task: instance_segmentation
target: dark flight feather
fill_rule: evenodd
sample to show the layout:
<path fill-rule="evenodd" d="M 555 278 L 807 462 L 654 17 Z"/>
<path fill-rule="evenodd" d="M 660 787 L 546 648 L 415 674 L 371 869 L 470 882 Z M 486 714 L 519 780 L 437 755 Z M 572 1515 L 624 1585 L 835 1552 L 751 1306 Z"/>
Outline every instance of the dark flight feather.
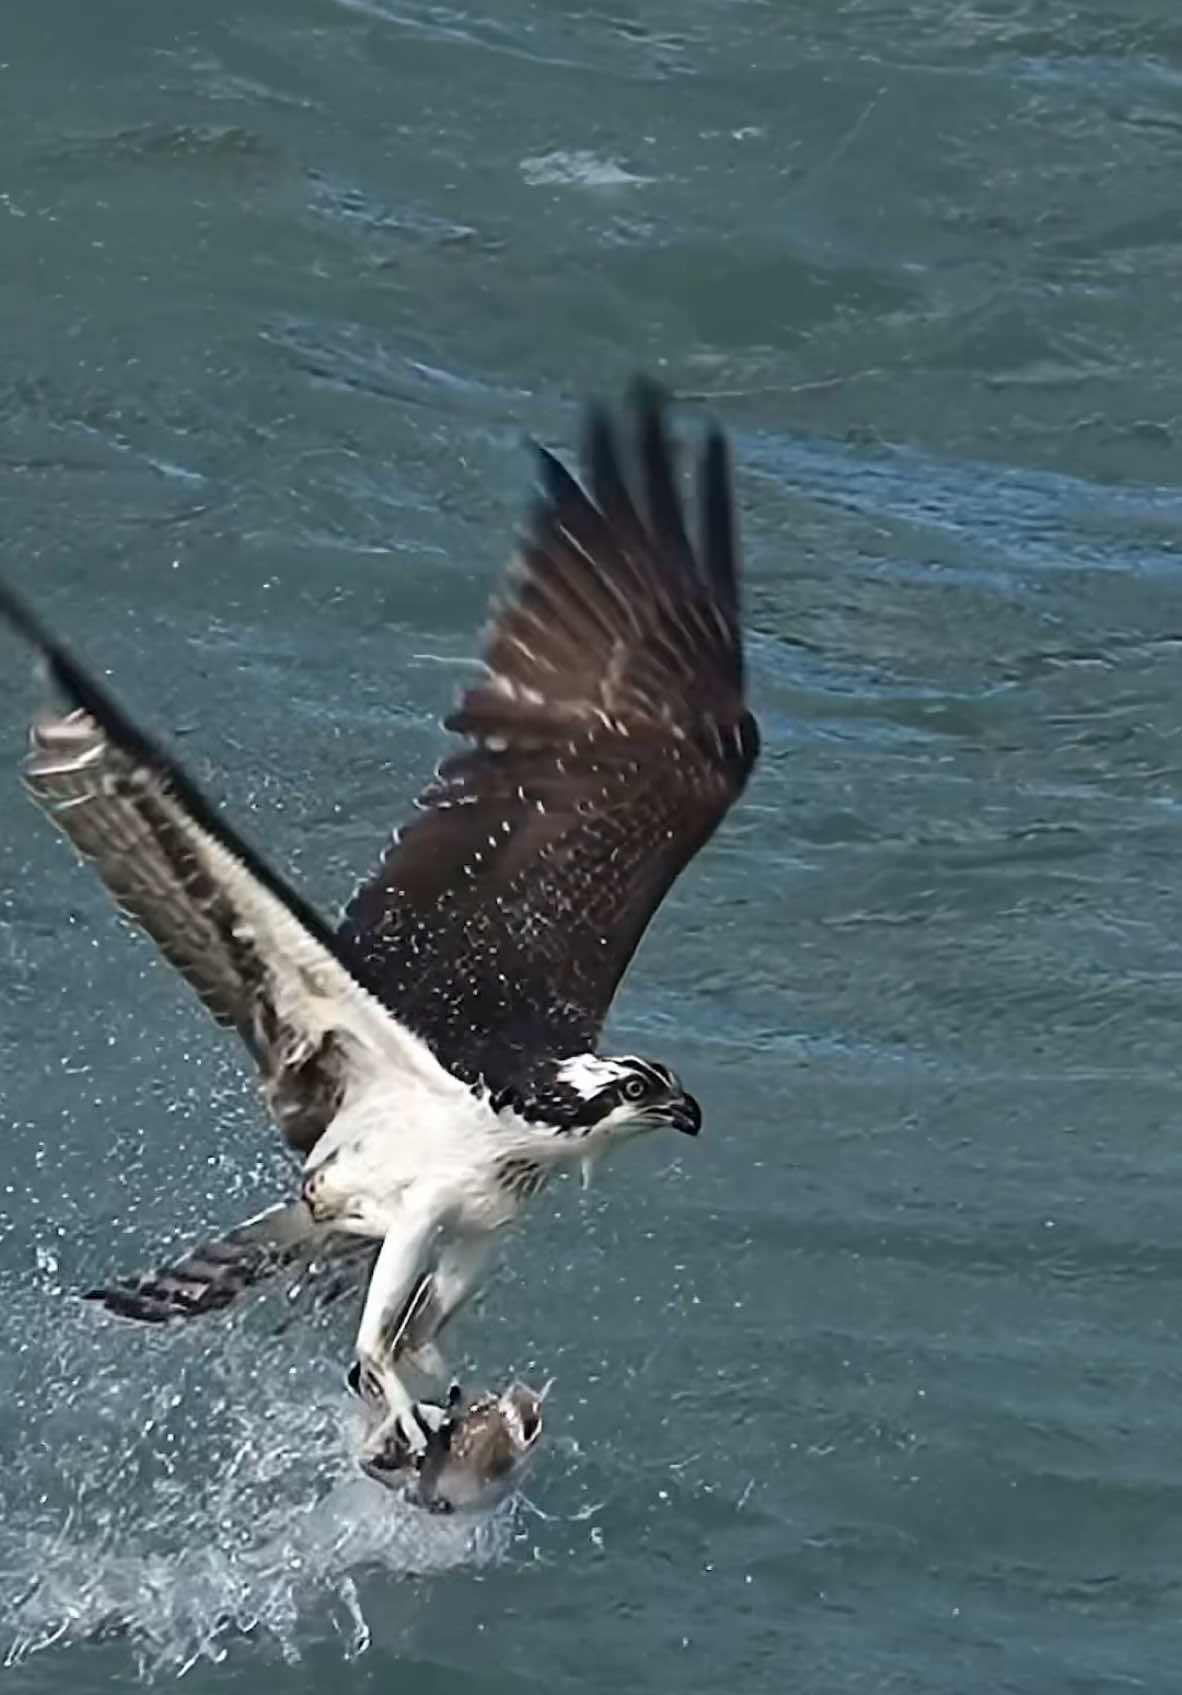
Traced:
<path fill-rule="evenodd" d="M 592 411 L 587 432 L 588 493 L 549 452 L 538 450 L 541 492 L 515 563 L 512 598 L 496 607 L 484 650 L 489 676 L 467 690 L 445 724 L 472 745 L 445 758 L 411 822 L 394 838 L 377 872 L 353 895 L 341 931 L 372 991 L 428 1041 L 444 1064 L 499 1089 L 532 1053 L 572 1053 L 594 1047 L 620 977 L 666 892 L 742 791 L 758 752 L 758 729 L 745 703 L 737 585 L 737 553 L 728 457 L 720 436 L 710 435 L 699 467 L 700 539 L 696 552 L 688 538 L 659 396 L 646 384 L 634 396 L 636 491 L 625 476 L 619 441 L 604 413 Z"/>

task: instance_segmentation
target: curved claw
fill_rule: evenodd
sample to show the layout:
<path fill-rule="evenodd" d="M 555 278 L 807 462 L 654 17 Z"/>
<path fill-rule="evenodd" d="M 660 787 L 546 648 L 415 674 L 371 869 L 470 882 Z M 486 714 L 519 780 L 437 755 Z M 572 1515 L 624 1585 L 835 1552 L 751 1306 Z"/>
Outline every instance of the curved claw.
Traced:
<path fill-rule="evenodd" d="M 399 1412 L 387 1416 L 365 1441 L 360 1456 L 362 1468 L 372 1473 L 386 1474 L 407 1470 L 419 1470 L 431 1449 L 439 1445 L 446 1451 L 450 1446 L 453 1425 L 446 1409 L 429 1402 L 415 1402 Z"/>
<path fill-rule="evenodd" d="M 390 1407 L 390 1399 L 377 1367 L 365 1359 L 355 1358 L 346 1375 L 346 1387 L 368 1407 L 384 1415 Z"/>
<path fill-rule="evenodd" d="M 430 1428 L 418 1417 L 417 1408 L 413 1407 L 407 1411 L 396 1414 L 393 1421 L 395 1438 L 405 1451 L 412 1463 L 419 1461 L 426 1452 L 429 1445 L 431 1434 Z"/>
<path fill-rule="evenodd" d="M 446 1408 L 427 1401 L 413 1402 L 406 1413 L 400 1415 L 399 1427 L 409 1431 L 411 1424 L 427 1444 L 449 1423 L 450 1406 Z"/>

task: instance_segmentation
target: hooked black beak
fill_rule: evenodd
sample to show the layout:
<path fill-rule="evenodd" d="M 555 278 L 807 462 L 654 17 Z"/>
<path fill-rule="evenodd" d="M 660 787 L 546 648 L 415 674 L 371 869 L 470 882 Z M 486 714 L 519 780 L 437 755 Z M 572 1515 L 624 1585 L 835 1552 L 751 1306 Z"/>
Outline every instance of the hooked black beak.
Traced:
<path fill-rule="evenodd" d="M 670 1114 L 670 1123 L 675 1129 L 684 1134 L 697 1136 L 701 1128 L 702 1118 L 701 1110 L 697 1102 L 692 1096 L 685 1095 L 673 1104 Z"/>

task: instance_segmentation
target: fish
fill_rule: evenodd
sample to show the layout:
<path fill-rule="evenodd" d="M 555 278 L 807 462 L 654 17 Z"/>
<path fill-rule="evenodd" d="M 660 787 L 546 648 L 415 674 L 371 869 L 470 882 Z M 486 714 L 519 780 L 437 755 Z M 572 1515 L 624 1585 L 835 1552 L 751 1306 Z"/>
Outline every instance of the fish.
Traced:
<path fill-rule="evenodd" d="M 359 1463 L 367 1475 L 400 1494 L 405 1501 L 434 1513 L 487 1512 L 516 1488 L 536 1456 L 543 1429 L 542 1406 L 550 1385 L 538 1391 L 518 1381 L 502 1392 L 483 1391 L 464 1403 L 455 1396 L 437 1424 L 427 1431 L 427 1446 L 422 1454 L 413 1454 L 403 1439 L 395 1434 L 380 1453 L 365 1450 Z M 377 1420 L 381 1414 L 370 1408 L 370 1420 Z"/>

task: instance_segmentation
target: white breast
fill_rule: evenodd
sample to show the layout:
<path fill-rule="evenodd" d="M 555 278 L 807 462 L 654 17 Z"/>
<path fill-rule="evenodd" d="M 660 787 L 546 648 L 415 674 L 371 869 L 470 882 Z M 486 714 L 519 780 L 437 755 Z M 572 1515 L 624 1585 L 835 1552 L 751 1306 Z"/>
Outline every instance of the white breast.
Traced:
<path fill-rule="evenodd" d="M 317 1206 L 341 1212 L 343 1226 L 367 1234 L 384 1235 L 406 1205 L 428 1211 L 459 1229 L 497 1229 L 519 1210 L 517 1202 L 496 1180 L 497 1159 L 516 1139 L 483 1099 L 440 1068 L 438 1078 L 381 1066 L 361 1086 L 348 1092 L 337 1116 L 312 1151 L 305 1166 L 305 1179 L 316 1184 Z"/>

